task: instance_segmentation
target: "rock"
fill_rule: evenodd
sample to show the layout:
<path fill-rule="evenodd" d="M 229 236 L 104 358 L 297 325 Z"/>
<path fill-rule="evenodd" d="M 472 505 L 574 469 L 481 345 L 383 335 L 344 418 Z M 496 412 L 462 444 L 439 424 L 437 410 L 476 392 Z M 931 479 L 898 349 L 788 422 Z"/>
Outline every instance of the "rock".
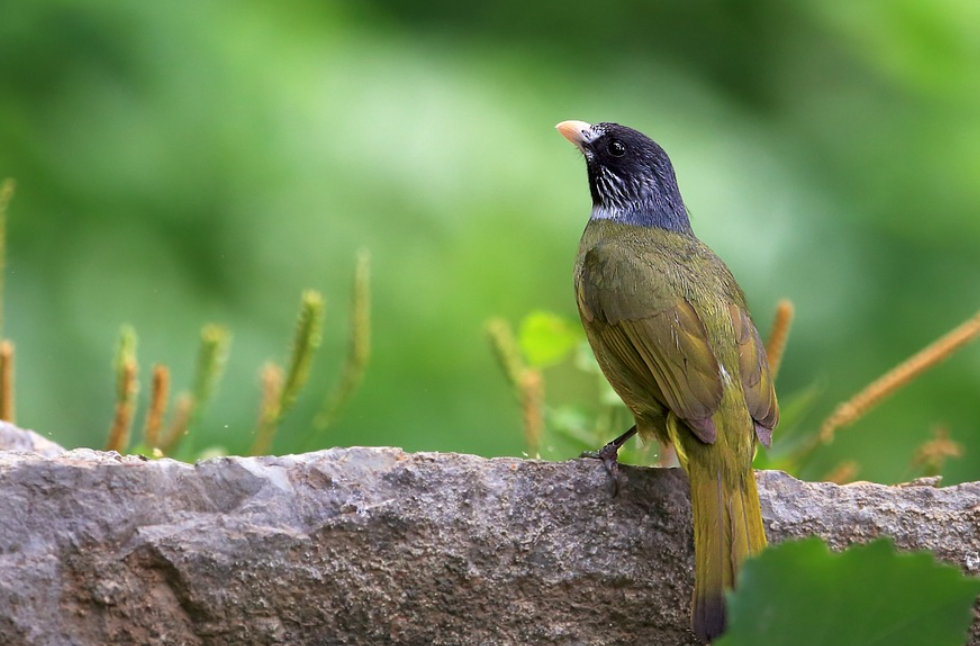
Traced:
<path fill-rule="evenodd" d="M 688 605 L 693 577 L 687 482 L 680 471 L 623 467 L 625 481 L 617 498 L 610 498 L 604 469 L 593 459 L 557 463 L 436 453 L 408 454 L 392 448 L 349 448 L 278 457 L 212 459 L 194 465 L 78 449 L 53 457 L 0 451 L 0 643 L 50 646 L 90 644 L 342 644 L 611 645 L 698 644 L 688 629 Z M 818 534 L 837 547 L 888 533 L 904 548 L 926 548 L 964 568 L 980 550 L 977 483 L 946 488 L 804 483 L 779 472 L 759 473 L 763 511 L 773 540 Z M 971 643 L 980 645 L 975 624 Z"/>
<path fill-rule="evenodd" d="M 0 450 L 6 451 L 33 452 L 48 457 L 52 457 L 64 453 L 65 449 L 30 430 L 21 429 L 8 422 L 0 421 Z"/>

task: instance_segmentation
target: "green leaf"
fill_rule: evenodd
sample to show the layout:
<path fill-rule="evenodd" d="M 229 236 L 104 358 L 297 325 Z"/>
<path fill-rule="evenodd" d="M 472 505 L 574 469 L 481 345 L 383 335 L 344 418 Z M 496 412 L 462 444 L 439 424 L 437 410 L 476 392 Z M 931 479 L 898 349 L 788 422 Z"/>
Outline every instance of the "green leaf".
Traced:
<path fill-rule="evenodd" d="M 521 321 L 518 342 L 526 361 L 531 367 L 542 368 L 561 362 L 575 349 L 581 335 L 580 328 L 564 318 L 554 314 L 542 311 L 536 311 L 529 314 Z"/>
<path fill-rule="evenodd" d="M 957 568 L 937 562 L 931 554 L 924 552 L 898 554 L 888 538 L 853 547 L 842 553 L 832 553 L 821 540 L 814 538 L 770 547 L 757 557 L 748 560 L 739 575 L 737 590 L 729 595 L 729 632 L 714 644 L 718 646 L 767 645 L 818 646 L 958 646 L 964 643 L 972 618 L 972 607 L 980 589 L 980 580 L 963 576 Z"/>

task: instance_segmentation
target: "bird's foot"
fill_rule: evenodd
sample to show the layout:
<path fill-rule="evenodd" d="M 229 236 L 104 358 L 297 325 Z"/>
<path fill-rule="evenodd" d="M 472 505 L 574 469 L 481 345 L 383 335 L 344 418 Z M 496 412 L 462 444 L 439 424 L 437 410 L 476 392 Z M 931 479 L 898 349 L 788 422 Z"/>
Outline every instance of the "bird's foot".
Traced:
<path fill-rule="evenodd" d="M 618 451 L 620 447 L 613 442 L 610 442 L 597 452 L 597 456 L 602 462 L 611 483 L 611 497 L 617 497 L 620 489 L 620 482 L 618 456 Z"/>
<path fill-rule="evenodd" d="M 603 446 L 599 451 L 585 451 L 579 456 L 581 457 L 597 459 L 601 460 L 610 480 L 612 489 L 611 494 L 613 498 L 618 495 L 620 487 L 618 455 L 618 451 L 626 441 L 636 434 L 636 428 L 635 426 L 619 437 Z"/>

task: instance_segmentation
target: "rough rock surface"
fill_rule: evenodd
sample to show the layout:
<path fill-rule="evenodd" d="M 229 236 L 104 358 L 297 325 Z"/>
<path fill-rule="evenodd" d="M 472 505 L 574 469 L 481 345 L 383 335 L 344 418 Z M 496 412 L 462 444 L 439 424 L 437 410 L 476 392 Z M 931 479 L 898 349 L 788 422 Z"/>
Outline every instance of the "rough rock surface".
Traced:
<path fill-rule="evenodd" d="M 51 441 L 32 431 L 19 428 L 7 422 L 0 421 L 0 450 L 5 451 L 33 452 L 48 457 L 52 457 L 64 453 L 65 449 Z"/>
<path fill-rule="evenodd" d="M 685 477 L 677 470 L 626 468 L 620 495 L 611 500 L 603 467 L 591 459 L 557 463 L 433 453 L 408 454 L 392 448 L 352 448 L 281 457 L 211 459 L 192 465 L 166 459 L 154 461 L 89 450 L 75 450 L 56 456 L 0 451 L 0 644 L 57 646 L 81 644 L 291 644 L 647 645 L 697 644 L 688 627 L 687 607 L 693 578 L 689 506 Z M 837 546 L 890 534 L 902 548 L 925 548 L 975 574 L 980 570 L 980 482 L 946 488 L 804 483 L 778 471 L 758 474 L 764 514 L 772 540 L 816 534 Z M 976 622 L 970 644 L 980 644 Z"/>

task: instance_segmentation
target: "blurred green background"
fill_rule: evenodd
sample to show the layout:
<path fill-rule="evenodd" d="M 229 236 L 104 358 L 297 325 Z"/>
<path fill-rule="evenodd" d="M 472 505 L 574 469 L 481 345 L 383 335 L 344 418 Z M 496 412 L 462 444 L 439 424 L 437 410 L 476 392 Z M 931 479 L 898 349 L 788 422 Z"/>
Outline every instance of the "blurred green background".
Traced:
<path fill-rule="evenodd" d="M 838 402 L 980 308 L 980 5 L 973 0 L 650 2 L 609 1 L 599 4 L 434 1 L 132 3 L 38 0 L 0 3 L 0 177 L 16 177 L 19 190 L 10 210 L 3 332 L 17 344 L 17 421 L 68 446 L 102 446 L 112 416 L 113 380 L 110 365 L 120 324 L 130 322 L 139 334 L 143 400 L 151 362 L 170 363 L 177 388 L 190 381 L 199 328 L 208 321 L 226 324 L 235 334 L 226 376 L 193 444 L 244 452 L 252 441 L 259 396 L 258 370 L 266 359 L 284 360 L 301 289 L 319 288 L 327 298 L 327 329 L 311 382 L 275 442 L 277 452 L 295 451 L 345 355 L 349 287 L 357 248 L 368 247 L 373 258 L 373 354 L 364 385 L 323 442 L 514 455 L 523 451 L 520 411 L 487 346 L 482 324 L 496 314 L 515 322 L 538 307 L 575 318 L 570 269 L 590 206 L 584 165 L 577 151 L 552 130 L 559 120 L 617 121 L 647 132 L 671 153 L 696 232 L 726 260 L 747 293 L 764 335 L 779 297 L 793 299 L 798 313 L 778 386 L 783 398 L 819 382 L 822 394 L 806 422 L 815 429 Z M 942 424 L 967 452 L 946 468 L 947 483 L 976 478 L 980 461 L 980 346 L 971 346 L 893 398 L 821 451 L 803 476 L 818 477 L 847 458 L 859 462 L 861 479 L 897 481 L 932 428 Z M 549 399 L 575 399 L 585 386 L 548 376 Z"/>

